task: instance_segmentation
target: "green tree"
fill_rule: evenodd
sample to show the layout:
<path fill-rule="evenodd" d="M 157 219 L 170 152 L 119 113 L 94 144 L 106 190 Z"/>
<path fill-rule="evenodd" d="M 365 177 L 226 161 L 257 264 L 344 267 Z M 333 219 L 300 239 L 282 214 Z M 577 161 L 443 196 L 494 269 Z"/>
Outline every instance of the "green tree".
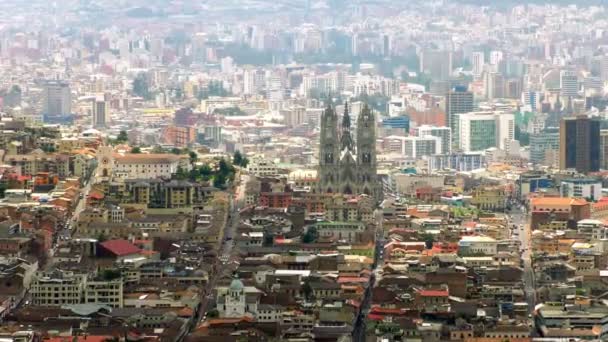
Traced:
<path fill-rule="evenodd" d="M 312 287 L 311 287 L 309 278 L 306 278 L 302 287 L 302 291 L 305 299 L 308 300 L 312 299 L 314 297 L 313 293 L 314 294 Z"/>
<path fill-rule="evenodd" d="M 245 168 L 247 167 L 249 163 L 249 159 L 247 157 L 243 157 L 241 164 L 242 167 Z"/>
<path fill-rule="evenodd" d="M 213 171 L 209 165 L 207 164 L 203 164 L 198 170 L 199 173 L 202 178 L 202 179 L 206 181 L 210 179 L 213 173 Z"/>
<path fill-rule="evenodd" d="M 122 130 L 121 130 L 118 135 L 115 141 L 117 144 L 120 144 L 128 142 L 128 136 L 126 131 Z"/>
<path fill-rule="evenodd" d="M 240 166 L 243 160 L 243 157 L 240 151 L 238 150 L 234 152 L 233 159 L 233 163 L 234 165 L 238 165 Z"/>
<path fill-rule="evenodd" d="M 318 237 L 318 232 L 315 226 L 309 226 L 305 234 L 303 235 L 302 240 L 303 243 L 311 243 L 315 242 Z"/>
<path fill-rule="evenodd" d="M 215 318 L 219 317 L 219 311 L 217 309 L 213 309 L 211 310 L 207 313 L 207 317 L 211 318 Z"/>
<path fill-rule="evenodd" d="M 177 155 L 181 154 L 181 150 L 178 148 L 172 148 L 171 151 L 172 154 L 176 154 Z"/>
<path fill-rule="evenodd" d="M 191 164 L 195 164 L 198 160 L 198 155 L 197 153 L 193 151 L 189 151 L 189 155 L 190 161 Z"/>
<path fill-rule="evenodd" d="M 435 243 L 435 239 L 433 235 L 431 234 L 424 234 L 422 237 L 425 243 L 425 245 L 427 249 L 431 249 L 433 246 L 434 241 Z"/>
<path fill-rule="evenodd" d="M 100 233 L 97 237 L 98 242 L 103 242 L 107 240 L 107 236 L 103 233 Z"/>
<path fill-rule="evenodd" d="M 218 166 L 218 173 L 223 176 L 227 178 L 229 175 L 229 174 L 234 172 L 234 167 L 227 162 L 223 157 L 222 159 L 220 159 Z"/>
<path fill-rule="evenodd" d="M 141 97 L 147 100 L 151 99 L 151 94 L 149 88 L 148 81 L 147 77 L 145 73 L 140 73 L 134 78 L 133 83 L 133 93 L 137 96 Z"/>
<path fill-rule="evenodd" d="M 141 152 L 141 148 L 139 147 L 134 147 L 131 149 L 131 153 L 136 154 L 140 154 Z"/>
<path fill-rule="evenodd" d="M 214 176 L 213 181 L 213 186 L 219 189 L 220 189 L 224 188 L 226 181 L 226 176 L 225 176 L 221 174 L 218 174 Z"/>
<path fill-rule="evenodd" d="M 175 178 L 179 180 L 185 180 L 189 178 L 189 172 L 186 171 L 183 167 L 179 166 L 178 167 L 176 173 Z"/>

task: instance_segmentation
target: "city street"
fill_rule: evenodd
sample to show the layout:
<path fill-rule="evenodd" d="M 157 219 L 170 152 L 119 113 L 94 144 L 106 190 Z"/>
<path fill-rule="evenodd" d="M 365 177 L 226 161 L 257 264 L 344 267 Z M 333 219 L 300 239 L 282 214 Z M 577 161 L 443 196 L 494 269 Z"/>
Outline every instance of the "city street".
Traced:
<path fill-rule="evenodd" d="M 515 206 L 511 213 L 512 218 L 510 223 L 515 226 L 512 233 L 512 237 L 519 240 L 522 248 L 524 250 L 522 254 L 523 266 L 523 274 L 524 288 L 526 297 L 526 301 L 528 304 L 529 312 L 532 312 L 536 303 L 535 292 L 535 278 L 531 263 L 531 228 L 529 223 L 528 216 L 519 206 Z"/>
<path fill-rule="evenodd" d="M 218 281 L 222 275 L 221 269 L 227 260 L 229 262 L 232 255 L 234 244 L 233 239 L 240 220 L 239 213 L 244 204 L 245 192 L 245 188 L 249 178 L 247 175 L 241 174 L 239 182 L 234 195 L 231 194 L 230 198 L 229 213 L 227 219 L 226 225 L 220 237 L 220 245 L 215 263 L 213 272 L 209 275 L 209 281 L 206 286 L 199 306 L 198 317 L 193 323 L 192 329 L 196 328 L 196 325 L 204 320 L 206 313 L 211 309 L 212 299 L 210 296 Z"/>

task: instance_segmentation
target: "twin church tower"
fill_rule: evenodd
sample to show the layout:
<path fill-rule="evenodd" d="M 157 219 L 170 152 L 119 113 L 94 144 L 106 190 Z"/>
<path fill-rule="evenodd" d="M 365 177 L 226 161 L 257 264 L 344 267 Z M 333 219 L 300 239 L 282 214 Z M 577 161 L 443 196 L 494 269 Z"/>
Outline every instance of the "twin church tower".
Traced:
<path fill-rule="evenodd" d="M 382 200 L 382 186 L 377 174 L 376 149 L 376 123 L 374 114 L 366 104 L 358 115 L 356 126 L 356 140 L 351 133 L 351 122 L 348 106 L 346 102 L 344 112 L 340 126 L 338 115 L 335 110 L 328 104 L 321 117 L 321 123 L 317 193 L 337 193 L 358 195 L 363 194 L 369 195 L 378 201 Z"/>

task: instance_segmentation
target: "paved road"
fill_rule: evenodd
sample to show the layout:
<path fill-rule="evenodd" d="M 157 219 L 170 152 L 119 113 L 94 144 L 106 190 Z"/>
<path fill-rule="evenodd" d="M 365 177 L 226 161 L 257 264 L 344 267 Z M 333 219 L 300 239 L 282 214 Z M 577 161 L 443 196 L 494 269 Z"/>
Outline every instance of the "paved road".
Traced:
<path fill-rule="evenodd" d="M 383 255 L 382 253 L 384 245 L 383 218 L 382 210 L 378 210 L 376 213 L 376 228 L 375 241 L 374 262 L 372 266 L 370 281 L 364 295 L 360 308 L 359 313 L 355 320 L 353 329 L 352 338 L 354 342 L 365 342 L 366 332 L 366 315 L 371 305 L 372 290 L 376 280 L 376 275 L 377 267 L 383 265 Z"/>
<path fill-rule="evenodd" d="M 198 323 L 203 321 L 206 313 L 212 309 L 213 290 L 222 274 L 221 269 L 225 262 L 222 260 L 229 260 L 232 256 L 234 244 L 233 239 L 240 220 L 239 215 L 239 210 L 244 206 L 245 192 L 245 187 L 249 178 L 247 175 L 241 175 L 240 180 L 234 195 L 231 194 L 230 201 L 230 209 L 226 226 L 221 235 L 220 246 L 218 250 L 218 257 L 215 261 L 208 283 L 204 290 L 203 295 L 198 311 L 199 315 L 190 329 L 194 329 Z"/>
<path fill-rule="evenodd" d="M 518 207 L 513 209 L 511 213 L 512 217 L 512 222 L 516 227 L 513 233 L 513 237 L 519 239 L 521 246 L 524 250 L 522 254 L 524 272 L 523 277 L 525 294 L 529 309 L 529 312 L 532 312 L 536 303 L 535 290 L 536 286 L 535 281 L 535 277 L 531 263 L 531 229 L 528 218 L 529 216 Z M 514 234 L 516 230 L 518 234 Z"/>

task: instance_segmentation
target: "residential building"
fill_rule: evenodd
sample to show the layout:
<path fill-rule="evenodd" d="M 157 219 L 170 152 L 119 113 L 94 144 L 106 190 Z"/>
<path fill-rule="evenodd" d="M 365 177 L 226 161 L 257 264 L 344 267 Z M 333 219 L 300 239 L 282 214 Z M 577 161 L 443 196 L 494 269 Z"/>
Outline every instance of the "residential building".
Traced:
<path fill-rule="evenodd" d="M 530 134 L 530 162 L 534 163 L 534 164 L 551 165 L 546 159 L 548 149 L 557 153 L 559 152 L 559 131 L 556 127 L 551 129 L 547 129 L 537 134 Z"/>
<path fill-rule="evenodd" d="M 440 154 L 451 154 L 451 147 L 452 136 L 450 127 L 440 127 L 427 125 L 423 125 L 416 128 L 416 135 L 419 137 L 427 137 L 431 136 L 441 138 L 441 143 Z"/>
<path fill-rule="evenodd" d="M 585 198 L 592 201 L 596 201 L 603 197 L 602 192 L 602 182 L 599 180 L 591 178 L 572 178 L 572 179 L 561 180 L 560 191 L 561 197 L 572 197 Z"/>

